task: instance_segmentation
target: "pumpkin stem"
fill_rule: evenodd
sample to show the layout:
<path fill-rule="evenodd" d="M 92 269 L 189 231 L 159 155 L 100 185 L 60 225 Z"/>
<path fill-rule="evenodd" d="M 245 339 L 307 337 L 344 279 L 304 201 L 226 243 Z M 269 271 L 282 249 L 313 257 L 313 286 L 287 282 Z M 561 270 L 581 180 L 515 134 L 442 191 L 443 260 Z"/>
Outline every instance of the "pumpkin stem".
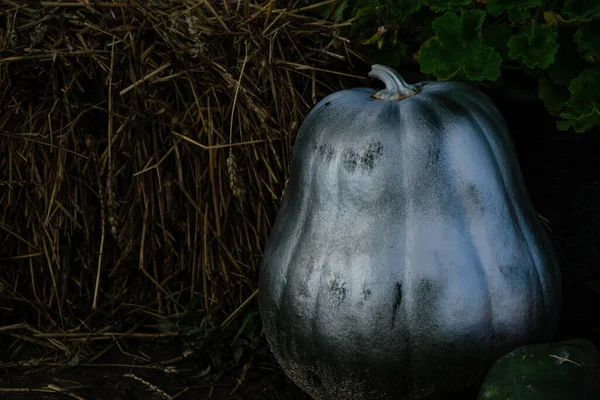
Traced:
<path fill-rule="evenodd" d="M 401 100 L 407 97 L 413 96 L 421 91 L 421 88 L 416 85 L 409 84 L 393 69 L 383 65 L 375 64 L 372 68 L 368 75 L 370 77 L 376 78 L 384 82 L 386 88 L 380 91 L 374 95 L 375 98 L 385 100 Z"/>

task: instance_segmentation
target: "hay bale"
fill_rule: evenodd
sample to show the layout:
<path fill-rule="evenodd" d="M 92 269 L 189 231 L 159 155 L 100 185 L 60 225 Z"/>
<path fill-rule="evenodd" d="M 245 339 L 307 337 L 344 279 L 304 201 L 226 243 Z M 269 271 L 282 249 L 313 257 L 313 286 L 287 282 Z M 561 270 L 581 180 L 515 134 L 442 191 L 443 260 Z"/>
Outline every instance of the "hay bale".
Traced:
<path fill-rule="evenodd" d="M 0 11 L 0 266 L 0 307 L 3 325 L 17 323 L 3 331 L 62 332 L 73 328 L 85 333 L 112 326 L 112 330 L 136 329 L 137 315 L 177 319 L 187 311 L 218 324 L 228 324 L 256 294 L 258 269 L 263 248 L 285 187 L 295 135 L 307 111 L 317 100 L 334 91 L 363 83 L 351 71 L 352 63 L 362 64 L 338 30 L 344 25 L 320 20 L 305 12 L 313 6 L 293 9 L 293 4 L 279 1 L 87 1 L 22 1 L 2 0 Z"/>

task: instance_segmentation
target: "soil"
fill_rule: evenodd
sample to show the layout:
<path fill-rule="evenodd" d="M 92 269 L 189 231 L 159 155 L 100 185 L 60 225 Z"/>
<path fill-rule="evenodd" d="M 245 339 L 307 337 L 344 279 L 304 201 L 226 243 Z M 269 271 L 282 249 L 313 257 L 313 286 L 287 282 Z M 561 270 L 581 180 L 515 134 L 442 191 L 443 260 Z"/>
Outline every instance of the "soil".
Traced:
<path fill-rule="evenodd" d="M 14 369 L 5 370 L 0 376 L 0 398 L 23 400 L 27 399 L 60 400 L 72 398 L 91 400 L 161 400 L 170 399 L 187 400 L 210 399 L 218 400 L 235 399 L 310 400 L 310 398 L 290 381 L 279 367 L 269 352 L 261 351 L 254 354 L 252 362 L 244 377 L 243 366 L 238 366 L 225 370 L 220 374 L 209 374 L 207 378 L 201 376 L 205 366 L 198 365 L 198 360 L 176 363 L 177 372 L 169 373 L 162 369 L 149 369 L 137 366 L 130 355 L 123 354 L 119 349 L 115 349 L 94 362 L 95 366 L 82 366 L 75 368 L 62 368 L 52 371 L 36 370 L 32 368 Z M 128 353 L 137 355 L 144 354 L 155 360 L 167 360 L 181 356 L 185 348 L 174 344 L 138 342 L 128 349 Z M 7 388 L 21 388 L 30 390 L 23 392 L 1 392 Z M 49 389 L 47 385 L 54 385 L 71 393 L 59 392 Z"/>
<path fill-rule="evenodd" d="M 600 204 L 600 165 L 597 158 L 600 153 L 600 132 L 573 133 L 557 131 L 553 121 L 538 102 L 520 102 L 504 96 L 494 98 L 509 124 L 532 201 L 539 213 L 550 220 L 553 240 L 561 263 L 563 284 L 563 306 L 558 340 L 585 336 L 600 347 Z M 240 386 L 236 389 L 237 380 L 243 375 L 243 365 L 226 369 L 218 380 L 211 374 L 200 377 L 203 367 L 194 360 L 177 363 L 178 373 L 166 373 L 162 370 L 131 367 L 135 362 L 130 354 L 144 354 L 162 360 L 180 356 L 185 348 L 172 343 L 149 342 L 129 343 L 129 348 L 121 350 L 117 348 L 95 361 L 96 366 L 82 366 L 51 371 L 28 368 L 8 368 L 0 372 L 0 397 L 15 399 L 66 399 L 70 398 L 131 400 L 167 398 L 150 388 L 150 384 L 178 399 L 309 399 L 287 379 L 268 351 L 263 338 L 262 347 L 246 361 L 248 368 Z M 70 392 L 7 392 L 6 388 L 48 389 L 50 383 Z"/>

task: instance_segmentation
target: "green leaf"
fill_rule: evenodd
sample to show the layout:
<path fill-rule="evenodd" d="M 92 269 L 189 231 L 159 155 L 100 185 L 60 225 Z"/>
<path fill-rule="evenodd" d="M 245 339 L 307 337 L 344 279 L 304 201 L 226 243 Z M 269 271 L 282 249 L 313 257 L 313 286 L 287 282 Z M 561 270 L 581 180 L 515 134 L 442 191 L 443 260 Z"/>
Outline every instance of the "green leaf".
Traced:
<path fill-rule="evenodd" d="M 565 130 L 571 128 L 578 132 L 583 132 L 597 125 L 600 125 L 600 71 L 586 70 L 580 74 L 578 78 L 574 79 L 569 86 L 569 90 L 571 97 L 564 112 L 559 115 L 565 120 L 559 123 L 559 129 Z"/>
<path fill-rule="evenodd" d="M 348 0 L 343 0 L 342 3 L 337 6 L 331 15 L 328 14 L 324 14 L 324 17 L 328 17 L 326 16 L 329 15 L 330 20 L 337 22 L 342 20 L 344 19 L 344 15 L 347 10 L 349 6 Z M 335 7 L 336 3 L 332 3 L 331 7 Z"/>
<path fill-rule="evenodd" d="M 420 10 L 422 4 L 420 0 L 378 0 L 384 3 L 390 8 L 391 12 L 391 16 L 392 22 L 397 23 L 404 21 L 408 16 L 415 13 Z"/>
<path fill-rule="evenodd" d="M 437 12 L 441 12 L 450 10 L 454 10 L 470 5 L 474 0 L 445 0 L 447 1 L 441 0 L 422 0 L 423 4 L 429 7 L 433 10 Z"/>
<path fill-rule="evenodd" d="M 547 24 L 552 26 L 557 24 L 558 22 L 562 20 L 560 16 L 557 12 L 553 11 L 545 11 L 543 14 L 545 20 Z"/>
<path fill-rule="evenodd" d="M 542 0 L 487 0 L 486 7 L 489 13 L 496 17 L 503 13 L 508 11 L 510 21 L 514 23 L 523 23 L 531 18 L 531 10 L 542 6 Z"/>
<path fill-rule="evenodd" d="M 579 52 L 572 33 L 566 33 L 561 30 L 558 37 L 559 48 L 558 51 L 555 55 L 555 62 L 547 68 L 548 75 L 557 84 L 569 85 L 572 80 L 578 77 L 579 73 L 584 70 L 593 66 L 584 59 Z"/>
<path fill-rule="evenodd" d="M 234 360 L 237 364 L 239 362 L 244 352 L 244 351 L 243 347 L 239 346 L 235 346 L 234 348 L 233 346 L 233 354 Z"/>
<path fill-rule="evenodd" d="M 78 366 L 81 362 L 81 360 L 78 355 L 74 355 L 67 363 L 69 366 L 74 367 Z"/>
<path fill-rule="evenodd" d="M 587 23 L 579 27 L 573 38 L 573 39 L 578 45 L 578 50 L 590 61 L 600 54 L 600 21 L 592 23 Z"/>
<path fill-rule="evenodd" d="M 369 38 L 361 41 L 360 43 L 363 45 L 368 45 L 375 44 L 384 39 L 382 37 L 380 34 L 376 33 Z"/>
<path fill-rule="evenodd" d="M 421 7 L 421 0 L 357 0 L 349 2 L 349 7 L 352 8 L 354 17 L 359 21 L 353 26 L 383 25 L 397 24 L 402 22 L 407 19 L 410 15 L 418 11 Z"/>
<path fill-rule="evenodd" d="M 473 53 L 471 62 L 464 65 L 464 70 L 467 78 L 474 81 L 479 81 L 484 79 L 495 80 L 500 77 L 500 67 L 502 60 L 499 54 L 491 47 L 481 45 L 479 51 Z"/>
<path fill-rule="evenodd" d="M 358 27 L 372 25 L 376 25 L 378 16 L 377 11 L 378 4 L 376 0 L 358 0 L 353 8 L 354 12 L 354 16 L 357 20 L 357 23 L 353 25 L 353 28 L 358 29 Z"/>
<path fill-rule="evenodd" d="M 539 67 L 545 69 L 554 62 L 556 53 L 559 47 L 557 40 L 558 34 L 552 27 L 547 27 L 535 24 L 529 29 L 524 30 L 521 34 L 513 36 L 508 42 L 509 52 L 509 56 L 514 59 L 522 59 L 523 63 L 531 68 Z"/>
<path fill-rule="evenodd" d="M 164 333 L 168 333 L 173 331 L 175 327 L 173 323 L 170 320 L 166 319 L 161 319 L 156 322 L 156 327 L 160 332 Z"/>
<path fill-rule="evenodd" d="M 484 44 L 488 46 L 493 47 L 496 52 L 500 54 L 503 59 L 508 59 L 509 50 L 507 45 L 512 36 L 512 30 L 509 25 L 501 23 L 495 23 L 483 29 L 483 40 Z"/>
<path fill-rule="evenodd" d="M 499 54 L 492 48 L 483 44 L 482 35 L 482 24 L 486 14 L 484 11 L 477 10 L 463 11 L 459 17 L 456 13 L 448 12 L 433 21 L 432 26 L 437 35 L 425 41 L 419 52 L 419 61 L 422 73 L 432 73 L 437 77 L 443 80 L 454 78 L 467 78 L 473 81 L 490 80 L 496 80 L 500 75 L 500 65 L 502 60 Z"/>
<path fill-rule="evenodd" d="M 569 121 L 557 121 L 556 125 L 559 130 L 562 131 L 566 131 L 571 128 L 571 122 Z"/>
<path fill-rule="evenodd" d="M 569 86 L 569 91 L 572 97 L 569 102 L 574 107 L 582 109 L 595 107 L 594 108 L 600 109 L 600 71 L 586 70 L 580 74 L 578 78 L 574 79 Z"/>
<path fill-rule="evenodd" d="M 349 5 L 348 0 L 344 0 L 340 3 L 329 3 L 313 9 L 308 12 L 319 17 L 323 19 L 328 19 L 332 21 L 338 21 L 342 19 L 345 12 Z M 335 9 L 332 8 L 335 7 Z"/>
<path fill-rule="evenodd" d="M 538 95 L 544 102 L 545 106 L 551 114 L 558 115 L 562 110 L 570 97 L 569 91 L 567 87 L 563 85 L 558 85 L 545 75 L 543 75 L 539 82 Z"/>
<path fill-rule="evenodd" d="M 432 27 L 433 21 L 440 16 L 440 15 L 429 8 L 423 7 L 419 12 L 414 15 L 415 20 L 418 21 L 413 30 L 416 34 L 415 41 L 418 47 L 428 39 L 435 35 L 435 31 Z"/>
<path fill-rule="evenodd" d="M 588 19 L 596 17 L 600 17 L 600 1 L 596 0 L 566 0 L 565 5 L 563 9 L 561 14 L 566 16 L 572 20 L 581 20 Z"/>
<path fill-rule="evenodd" d="M 251 320 L 255 317 L 259 315 L 259 311 L 253 311 L 245 316 L 243 321 L 239 328 L 237 333 L 232 342 L 236 342 L 236 341 L 244 332 L 246 328 L 249 324 Z"/>

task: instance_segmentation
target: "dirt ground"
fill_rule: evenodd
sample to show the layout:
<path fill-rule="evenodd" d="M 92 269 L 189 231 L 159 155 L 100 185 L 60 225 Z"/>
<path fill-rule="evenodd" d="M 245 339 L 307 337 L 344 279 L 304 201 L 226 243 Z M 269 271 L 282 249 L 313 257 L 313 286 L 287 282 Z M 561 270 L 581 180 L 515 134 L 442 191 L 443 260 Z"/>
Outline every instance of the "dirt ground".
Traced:
<path fill-rule="evenodd" d="M 239 386 L 237 381 L 244 375 L 242 366 L 225 371 L 223 376 L 206 378 L 201 376 L 205 367 L 198 364 L 197 360 L 175 363 L 176 372 L 166 372 L 164 367 L 148 368 L 132 366 L 132 357 L 124 354 L 116 348 L 95 362 L 95 366 L 84 366 L 62 369 L 53 372 L 25 368 L 5 370 L 0 375 L 0 398 L 20 400 L 30 399 L 61 400 L 70 398 L 92 400 L 153 400 L 176 399 L 182 400 L 215 399 L 239 399 L 308 400 L 309 398 L 288 379 L 277 365 L 271 355 L 263 351 L 263 356 L 256 355 Z M 182 347 L 167 344 L 137 343 L 129 351 L 140 354 L 152 355 L 154 360 L 164 360 L 179 357 L 182 353 Z M 14 391 L 4 392 L 8 388 L 21 388 L 30 390 L 21 392 Z M 57 387 L 65 391 L 58 392 Z"/>
<path fill-rule="evenodd" d="M 532 201 L 539 212 L 551 221 L 552 235 L 562 265 L 564 301 L 558 340 L 579 336 L 587 337 L 600 347 L 600 197 L 600 165 L 597 158 L 600 153 L 600 136 L 597 131 L 580 134 L 557 132 L 552 121 L 548 119 L 539 103 L 520 103 L 510 100 L 495 99 L 510 124 Z M 269 353 L 264 342 L 260 350 L 244 359 L 239 366 L 228 369 L 217 379 L 212 372 L 202 377 L 204 367 L 197 358 L 176 363 L 177 372 L 168 373 L 163 369 L 130 366 L 136 362 L 131 354 L 145 354 L 156 360 L 166 360 L 181 356 L 185 349 L 173 343 L 155 342 L 131 342 L 127 349 L 114 349 L 90 365 L 53 371 L 41 368 L 6 368 L 0 371 L 0 397 L 12 399 L 90 399 L 143 400 L 168 398 L 187 399 L 293 399 L 300 400 L 308 398 L 286 378 Z M 247 366 L 244 379 L 236 390 L 237 380 L 244 375 L 244 362 Z M 22 392 L 6 390 L 21 388 Z"/>

